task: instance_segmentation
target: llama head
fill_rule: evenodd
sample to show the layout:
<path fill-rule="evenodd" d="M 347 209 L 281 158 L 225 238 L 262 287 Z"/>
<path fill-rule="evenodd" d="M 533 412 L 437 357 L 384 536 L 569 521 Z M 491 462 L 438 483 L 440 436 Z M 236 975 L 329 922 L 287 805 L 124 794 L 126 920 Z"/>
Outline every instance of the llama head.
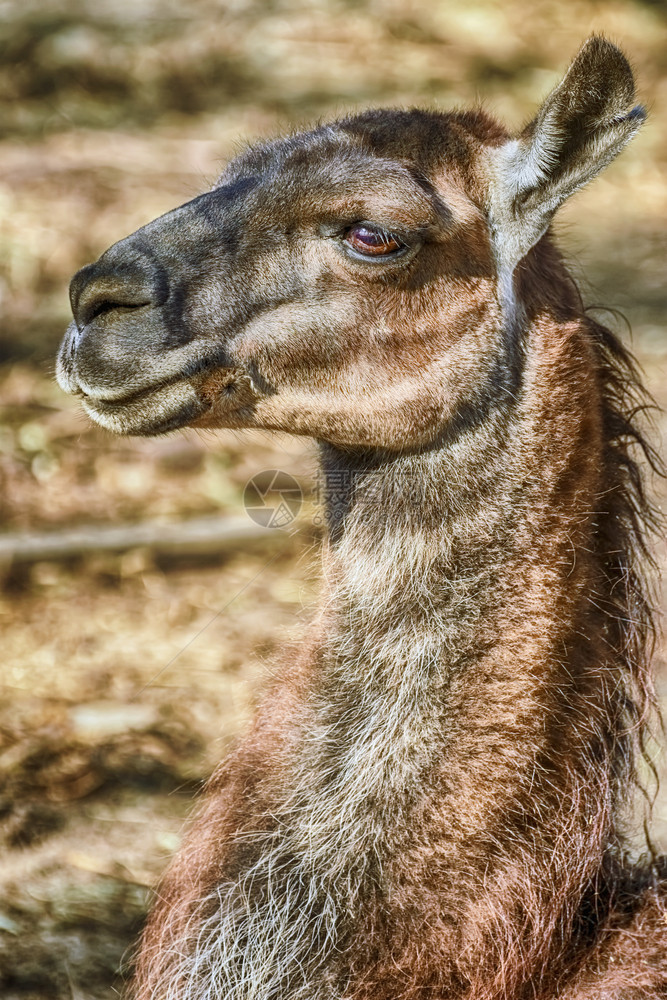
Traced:
<path fill-rule="evenodd" d="M 81 395 L 87 412 L 102 425 L 122 433 L 155 434 L 184 425 L 273 428 L 311 435 L 341 446 L 399 449 L 424 446 L 450 429 L 468 425 L 511 397 L 516 387 L 515 343 L 508 335 L 503 289 L 517 262 L 536 246 L 560 203 L 610 161 L 638 129 L 645 115 L 632 105 L 634 87 L 627 61 L 612 44 L 593 38 L 584 46 L 567 74 L 523 133 L 515 140 L 483 113 L 441 114 L 416 111 L 375 111 L 252 149 L 233 162 L 210 192 L 163 216 L 111 247 L 97 262 L 80 270 L 71 283 L 74 320 L 60 350 L 57 376 L 64 389 Z"/>

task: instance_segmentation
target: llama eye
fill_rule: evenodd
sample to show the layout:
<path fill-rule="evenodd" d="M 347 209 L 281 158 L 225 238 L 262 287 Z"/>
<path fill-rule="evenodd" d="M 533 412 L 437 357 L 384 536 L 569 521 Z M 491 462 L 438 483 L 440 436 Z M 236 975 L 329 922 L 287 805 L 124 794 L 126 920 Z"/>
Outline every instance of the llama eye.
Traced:
<path fill-rule="evenodd" d="M 402 249 L 404 245 L 396 235 L 379 228 L 374 228 L 364 225 L 354 225 L 345 234 L 344 239 L 356 252 L 371 257 L 378 257 L 390 255 Z"/>

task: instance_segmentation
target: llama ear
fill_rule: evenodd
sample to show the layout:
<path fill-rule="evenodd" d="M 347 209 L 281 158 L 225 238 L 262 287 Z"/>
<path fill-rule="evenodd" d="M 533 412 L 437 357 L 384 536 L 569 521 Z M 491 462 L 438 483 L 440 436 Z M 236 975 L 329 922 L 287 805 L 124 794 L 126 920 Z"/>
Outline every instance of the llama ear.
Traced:
<path fill-rule="evenodd" d="M 548 96 L 537 115 L 518 137 L 493 150 L 493 174 L 490 216 L 499 259 L 504 266 L 513 268 L 546 231 L 556 210 L 573 193 L 593 178 L 617 156 L 638 131 L 647 115 L 641 106 L 634 106 L 635 90 L 632 69 L 619 49 L 601 37 L 593 36 L 583 45 L 560 84 Z"/>

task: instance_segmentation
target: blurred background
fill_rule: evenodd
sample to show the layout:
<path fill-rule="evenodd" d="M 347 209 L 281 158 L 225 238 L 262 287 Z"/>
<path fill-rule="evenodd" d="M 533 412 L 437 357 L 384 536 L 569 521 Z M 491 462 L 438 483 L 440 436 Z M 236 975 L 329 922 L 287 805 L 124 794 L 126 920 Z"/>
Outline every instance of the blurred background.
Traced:
<path fill-rule="evenodd" d="M 272 663 L 285 645 L 298 640 L 316 597 L 319 554 L 314 505 L 314 448 L 307 442 L 265 434 L 180 432 L 157 440 L 117 439 L 88 425 L 77 404 L 59 391 L 53 380 L 54 352 L 69 320 L 67 286 L 72 273 L 131 230 L 209 187 L 225 161 L 249 141 L 372 105 L 484 106 L 516 128 L 528 118 L 590 31 L 602 31 L 622 46 L 635 66 L 650 122 L 621 159 L 562 212 L 557 231 L 589 302 L 618 308 L 631 324 L 607 316 L 632 343 L 656 399 L 667 406 L 667 346 L 664 281 L 667 202 L 667 10 L 662 0 L 533 0 L 309 0 L 0 0 L 0 466 L 3 531 L 12 536 L 0 551 L 2 646 L 0 679 L 0 987 L 4 998 L 112 998 L 120 984 L 116 973 L 141 924 L 151 887 L 174 849 L 194 793 L 246 719 Z M 301 517 L 286 530 L 219 538 L 211 526 L 228 516 L 242 518 L 245 481 L 261 470 L 278 468 L 297 476 L 307 499 Z M 193 519 L 204 526 L 204 542 L 165 552 L 157 542 Z M 152 531 L 109 544 L 109 528 L 147 522 Z M 653 827 L 655 840 L 667 850 L 667 807 L 659 799 Z M 43 533 L 76 530 L 58 552 Z M 667 697 L 664 644 L 658 656 L 660 694 Z M 659 415 L 654 433 L 657 444 L 667 425 Z M 663 539 L 658 558 L 667 563 Z"/>

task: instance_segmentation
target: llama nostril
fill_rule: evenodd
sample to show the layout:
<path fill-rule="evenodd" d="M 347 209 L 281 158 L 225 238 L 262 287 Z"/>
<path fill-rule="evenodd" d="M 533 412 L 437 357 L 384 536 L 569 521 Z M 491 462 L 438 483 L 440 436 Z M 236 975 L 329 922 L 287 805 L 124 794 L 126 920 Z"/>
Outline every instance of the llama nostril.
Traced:
<path fill-rule="evenodd" d="M 101 315 L 105 313 L 121 307 L 123 304 L 105 299 L 96 304 L 91 302 L 91 313 L 87 318 L 86 322 L 89 322 Z"/>
<path fill-rule="evenodd" d="M 70 287 L 70 299 L 72 311 L 77 328 L 81 330 L 98 316 L 121 309 L 136 309 L 146 306 L 159 304 L 153 284 L 147 276 L 137 269 L 112 270 L 99 262 L 82 268 L 73 278 Z"/>

